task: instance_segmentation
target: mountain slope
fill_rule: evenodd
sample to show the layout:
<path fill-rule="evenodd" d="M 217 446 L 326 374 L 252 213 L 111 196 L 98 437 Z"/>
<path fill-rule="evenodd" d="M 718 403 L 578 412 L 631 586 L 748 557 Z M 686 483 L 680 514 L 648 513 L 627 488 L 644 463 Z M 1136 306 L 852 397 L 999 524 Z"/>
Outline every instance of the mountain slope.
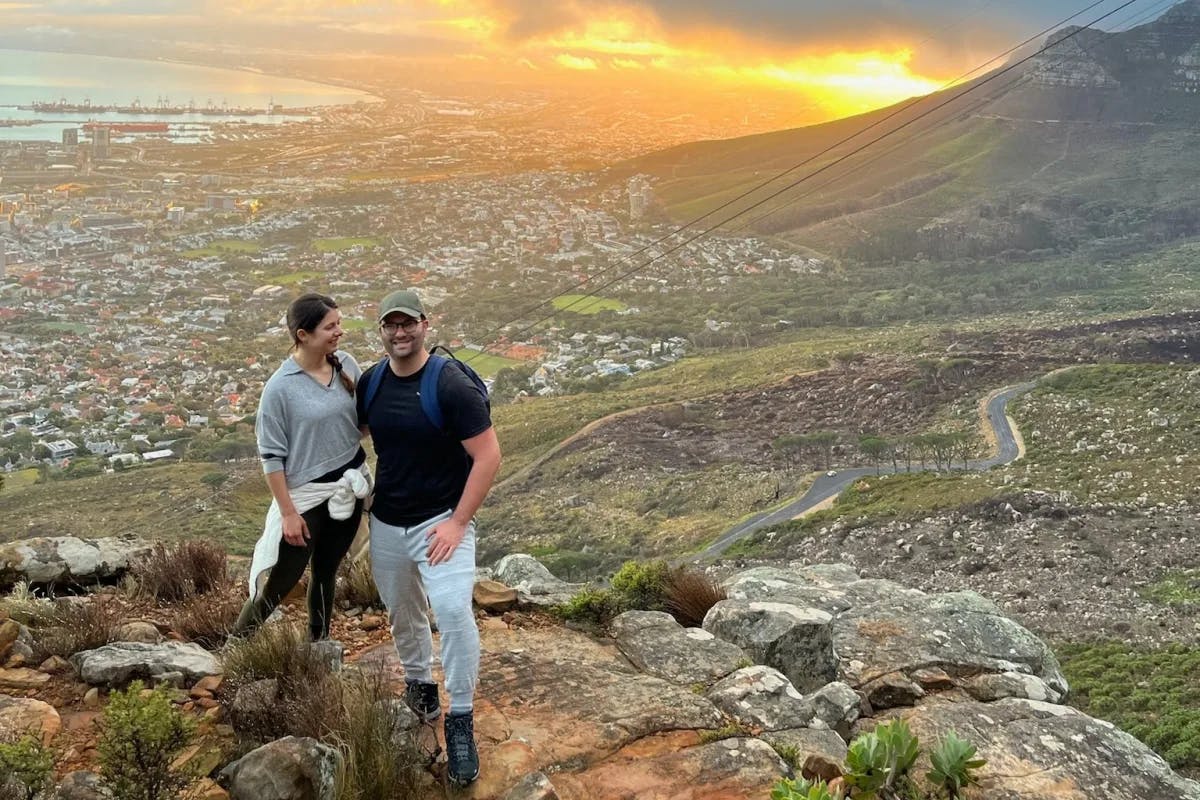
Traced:
<path fill-rule="evenodd" d="M 657 176 L 656 195 L 674 219 L 689 219 L 719 207 L 773 175 L 792 169 L 787 176 L 735 203 L 711 221 L 731 216 L 797 179 L 800 184 L 726 226 L 779 236 L 848 260 L 868 262 L 925 257 L 941 260 L 1072 250 L 1101 242 L 1101 254 L 1135 252 L 1200 231 L 1200 208 L 1193 191 L 1200 174 L 1196 129 L 1200 114 L 1200 0 L 1189 0 L 1154 22 L 1120 34 L 1067 28 L 1049 38 L 1053 48 L 1008 72 L 865 115 L 816 126 L 725 141 L 696 143 L 658 152 L 624 165 L 624 170 Z"/>

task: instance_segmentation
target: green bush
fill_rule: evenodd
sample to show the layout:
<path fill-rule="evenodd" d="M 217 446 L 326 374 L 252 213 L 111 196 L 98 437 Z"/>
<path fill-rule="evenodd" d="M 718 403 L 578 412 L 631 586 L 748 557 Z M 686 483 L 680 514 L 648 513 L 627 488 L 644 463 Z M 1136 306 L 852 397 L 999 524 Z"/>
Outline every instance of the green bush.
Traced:
<path fill-rule="evenodd" d="M 983 766 L 986 762 L 978 757 L 975 746 L 957 736 L 954 732 L 950 730 L 930 755 L 931 769 L 926 776 L 932 785 L 944 791 L 949 800 L 956 800 L 960 795 L 961 790 L 975 781 L 974 771 Z"/>
<path fill-rule="evenodd" d="M 591 588 L 586 588 L 564 603 L 552 608 L 552 613 L 561 619 L 598 627 L 603 627 L 625 610 L 619 597 L 613 591 Z"/>
<path fill-rule="evenodd" d="M 854 800 L 931 800 L 944 795 L 948 800 L 958 800 L 961 789 L 975 781 L 974 772 L 987 762 L 978 756 L 974 746 L 949 731 L 930 755 L 932 769 L 925 775 L 937 794 L 928 794 L 913 780 L 910 773 L 920 753 L 920 743 L 904 720 L 897 718 L 855 738 L 849 747 L 842 778 L 835 780 L 831 786 L 822 781 L 811 782 L 802 778 L 778 781 L 771 793 L 771 800 L 841 800 L 845 795 L 844 783 Z M 776 751 L 795 768 L 794 755 L 790 748 L 782 748 Z"/>
<path fill-rule="evenodd" d="M 611 579 L 612 590 L 620 596 L 623 605 L 628 609 L 654 610 L 660 611 L 665 609 L 666 591 L 671 569 L 665 561 L 657 560 L 643 563 L 632 561 L 626 562 Z"/>
<path fill-rule="evenodd" d="M 1200 769 L 1200 682 L 1195 681 L 1200 672 L 1200 649 L 1174 644 L 1158 649 L 1141 649 L 1117 642 L 1094 644 L 1065 644 L 1054 648 L 1061 656 L 1064 673 L 1072 688 L 1072 701 L 1080 710 L 1113 723 L 1138 738 L 1161 755 L 1175 769 Z"/>
<path fill-rule="evenodd" d="M 195 728 L 194 721 L 182 715 L 173 705 L 166 687 L 160 686 L 150 691 L 144 691 L 141 681 L 133 681 L 126 690 L 111 693 L 103 714 L 102 729 L 97 745 L 102 781 L 115 800 L 171 800 L 179 797 L 191 781 L 191 776 L 172 770 L 172 763 L 181 750 L 191 742 Z"/>
<path fill-rule="evenodd" d="M 844 796 L 839 792 L 833 792 L 824 781 L 811 782 L 803 778 L 797 778 L 793 780 L 785 779 L 778 782 L 771 792 L 770 796 L 771 800 L 841 800 Z"/>
<path fill-rule="evenodd" d="M 39 740 L 32 736 L 26 736 L 16 741 L 0 743 L 0 798 L 18 800 L 34 800 L 41 792 L 49 787 L 53 768 L 53 759 L 49 750 L 43 746 Z"/>

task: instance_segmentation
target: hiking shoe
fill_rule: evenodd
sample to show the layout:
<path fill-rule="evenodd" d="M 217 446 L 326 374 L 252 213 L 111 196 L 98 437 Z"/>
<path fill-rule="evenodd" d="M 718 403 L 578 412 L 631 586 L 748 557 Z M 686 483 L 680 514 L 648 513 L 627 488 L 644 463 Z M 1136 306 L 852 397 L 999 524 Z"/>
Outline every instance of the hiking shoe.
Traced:
<path fill-rule="evenodd" d="M 406 681 L 404 698 L 407 705 L 416 715 L 421 722 L 426 723 L 436 720 L 441 714 L 439 695 L 437 684 L 418 681 Z"/>
<path fill-rule="evenodd" d="M 457 714 L 447 714 L 444 723 L 444 727 L 448 761 L 448 777 L 450 782 L 460 787 L 465 786 L 475 780 L 479 773 L 479 760 L 473 732 L 473 711 Z"/>

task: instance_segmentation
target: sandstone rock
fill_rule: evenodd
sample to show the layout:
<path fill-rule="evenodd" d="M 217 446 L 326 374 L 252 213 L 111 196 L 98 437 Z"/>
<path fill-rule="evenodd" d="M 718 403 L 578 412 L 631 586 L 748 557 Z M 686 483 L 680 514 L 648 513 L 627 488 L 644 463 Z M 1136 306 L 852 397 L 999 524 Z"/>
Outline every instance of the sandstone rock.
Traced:
<path fill-rule="evenodd" d="M 531 771 L 570 761 L 589 760 L 664 731 L 718 729 L 724 724 L 720 713 L 708 700 L 682 686 L 630 670 L 615 651 L 610 654 L 580 634 L 560 629 L 546 632 L 544 639 L 531 632 L 525 641 L 543 643 L 520 651 L 486 652 L 481 664 L 480 687 L 487 686 L 491 703 L 519 728 L 523 745 L 536 754 L 534 762 L 524 762 L 512 782 Z M 395 660 L 395 649 L 388 644 L 379 651 L 390 661 Z"/>
<path fill-rule="evenodd" d="M 476 581 L 473 590 L 473 600 L 475 605 L 491 613 L 503 613 L 514 608 L 518 601 L 518 591 L 494 580 L 485 579 Z"/>
<path fill-rule="evenodd" d="M 8 619 L 0 623 L 0 664 L 6 659 L 12 646 L 17 640 L 20 633 L 20 626 L 16 621 Z"/>
<path fill-rule="evenodd" d="M 370 631 L 379 629 L 383 627 L 388 623 L 384 616 L 376 614 L 363 615 L 359 622 L 359 629 L 366 631 Z"/>
<path fill-rule="evenodd" d="M 89 709 L 96 709 L 100 707 L 101 700 L 98 688 L 93 687 L 86 692 L 83 698 L 83 705 Z"/>
<path fill-rule="evenodd" d="M 837 678 L 838 661 L 834 651 L 832 617 L 822 610 L 781 603 L 728 599 L 716 603 L 707 613 L 703 625 L 705 630 L 720 638 L 740 646 L 755 662 L 776 668 L 785 675 L 799 691 L 811 691 Z"/>
<path fill-rule="evenodd" d="M 339 673 L 343 665 L 345 653 L 345 648 L 340 642 L 330 639 L 307 643 L 311 656 L 331 673 Z"/>
<path fill-rule="evenodd" d="M 552 575 L 547 568 L 531 556 L 524 554 L 511 554 L 501 559 L 495 567 L 495 580 L 517 590 L 519 599 L 522 604 L 546 607 L 565 603 L 585 585 L 567 583 Z"/>
<path fill-rule="evenodd" d="M 47 658 L 39 665 L 38 670 L 52 675 L 59 674 L 71 669 L 70 663 L 64 659 L 56 655 L 52 655 Z"/>
<path fill-rule="evenodd" d="M 645 672 L 675 683 L 684 685 L 701 684 L 708 685 L 734 671 L 747 656 L 740 648 L 701 629 L 685 629 L 670 615 L 662 612 L 640 611 L 628 611 L 615 618 L 609 627 L 618 647 L 634 665 Z"/>
<path fill-rule="evenodd" d="M 50 679 L 50 675 L 33 669 L 19 667 L 0 669 L 0 690 L 13 690 L 36 689 L 45 685 Z"/>
<path fill-rule="evenodd" d="M 128 621 L 117 627 L 113 633 L 113 642 L 132 642 L 148 644 L 158 644 L 163 638 L 157 627 L 151 623 L 143 621 Z"/>
<path fill-rule="evenodd" d="M 1200 784 L 1175 775 L 1166 763 L 1142 743 L 1111 725 L 1065 707 L 1029 701 L 1004 701 L 993 703 L 959 702 L 921 706 L 903 715 L 923 742 L 934 742 L 950 730 L 974 744 L 987 763 L 980 772 L 979 796 L 994 800 L 1062 800 L 1066 798 L 1170 798 L 1177 800 L 1200 800 Z"/>
<path fill-rule="evenodd" d="M 84 682 L 97 686 L 120 687 L 136 679 L 158 680 L 178 678 L 179 682 L 192 683 L 207 676 L 219 674 L 221 669 L 215 657 L 194 643 L 168 642 L 156 645 L 125 642 L 111 644 L 71 656 L 70 660 Z"/>
<path fill-rule="evenodd" d="M 682 748 L 647 758 L 640 753 L 618 754 L 582 774 L 554 773 L 555 786 L 562 797 L 588 798 L 592 800 L 619 800 L 630 798 L 641 800 L 667 800 L 673 798 L 692 800 L 726 800 L 768 797 L 772 786 L 790 771 L 771 747 L 759 739 L 731 738 L 698 746 Z"/>
<path fill-rule="evenodd" d="M 88 771 L 79 770 L 69 773 L 63 777 L 54 795 L 55 800 L 110 800 L 110 795 L 103 789 L 100 776 Z"/>
<path fill-rule="evenodd" d="M 1062 699 L 1062 695 L 1046 684 L 1041 678 L 1031 675 L 1013 672 L 1005 673 L 986 673 L 964 680 L 962 685 L 972 697 L 982 702 L 991 702 L 1007 698 L 1021 698 L 1052 703 L 1057 703 Z"/>
<path fill-rule="evenodd" d="M 553 785 L 545 774 L 541 772 L 535 772 L 525 777 L 504 795 L 503 800 L 559 800 L 559 796 L 555 790 Z"/>
<path fill-rule="evenodd" d="M 801 695 L 782 673 L 770 667 L 757 665 L 738 670 L 714 685 L 706 695 L 714 704 L 741 724 L 769 731 L 803 727 L 807 727 L 814 716 L 813 705 Z"/>
<path fill-rule="evenodd" d="M 838 616 L 834 624 L 836 649 L 842 660 L 842 672 L 849 684 L 859 688 L 889 673 L 909 673 L 935 664 L 952 674 L 977 674 L 983 672 L 1020 672 L 1038 676 L 1053 689 L 1065 695 L 1068 685 L 1052 652 L 1038 637 L 1011 619 L 1000 614 L 991 603 L 968 591 L 935 596 L 912 592 L 900 596 L 887 590 L 883 599 L 857 604 Z"/>
<path fill-rule="evenodd" d="M 223 675 L 213 675 L 202 678 L 194 684 L 193 688 L 199 690 L 215 693 L 220 687 L 223 682 Z"/>
<path fill-rule="evenodd" d="M 310 738 L 287 737 L 260 747 L 227 766 L 220 774 L 217 782 L 229 791 L 231 800 L 333 800 L 337 772 L 343 759 L 336 750 Z"/>
<path fill-rule="evenodd" d="M 789 748 L 794 750 L 797 758 L 797 770 L 805 778 L 829 781 L 843 775 L 843 766 L 848 749 L 843 737 L 831 730 L 821 730 L 798 728 L 767 732 L 760 737 L 775 749 Z"/>
<path fill-rule="evenodd" d="M 758 567 L 734 574 L 722 584 L 726 591 L 729 599 L 737 599 L 785 603 L 810 608 L 817 608 L 833 615 L 850 608 L 850 602 L 838 586 L 845 581 L 836 580 L 839 571 L 814 568 L 795 570 L 770 567 Z M 857 574 L 848 568 L 841 575 L 852 580 L 858 580 Z M 831 567 L 835 565 L 819 565 L 823 567 Z"/>
<path fill-rule="evenodd" d="M 61 717 L 52 705 L 36 699 L 18 698 L 0 694 L 0 732 L 30 733 L 38 736 L 43 743 L 48 745 L 61 728 Z"/>
<path fill-rule="evenodd" d="M 901 672 L 893 672 L 879 677 L 866 684 L 862 688 L 868 701 L 873 709 L 878 710 L 914 705 L 925 693 L 919 684 L 909 678 Z"/>
<path fill-rule="evenodd" d="M 806 698 L 812 705 L 814 717 L 807 727 L 833 730 L 845 739 L 849 738 L 851 727 L 860 716 L 861 698 L 850 686 L 841 682 L 831 682 Z"/>
<path fill-rule="evenodd" d="M 150 552 L 151 545 L 136 538 L 126 537 L 83 539 L 72 537 L 48 537 L 28 539 L 0 545 L 0 587 L 7 587 L 19 581 L 26 581 L 37 584 L 57 584 L 73 582 L 90 582 L 119 578 L 135 560 Z"/>

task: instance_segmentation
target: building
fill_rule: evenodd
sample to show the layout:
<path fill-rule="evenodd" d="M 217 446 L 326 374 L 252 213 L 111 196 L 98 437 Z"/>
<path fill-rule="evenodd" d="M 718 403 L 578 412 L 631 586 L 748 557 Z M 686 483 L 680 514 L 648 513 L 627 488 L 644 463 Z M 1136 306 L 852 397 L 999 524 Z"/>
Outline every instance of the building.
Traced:
<path fill-rule="evenodd" d="M 236 199 L 233 195 L 214 194 L 206 196 L 206 208 L 210 210 L 227 211 L 232 211 L 236 210 Z"/>
<path fill-rule="evenodd" d="M 172 206 L 167 209 L 166 216 L 168 222 L 173 225 L 180 225 L 183 223 L 185 216 L 185 208 L 180 206 Z"/>
<path fill-rule="evenodd" d="M 92 130 L 93 152 L 94 159 L 105 159 L 109 158 L 111 141 L 111 132 L 109 128 L 103 127 L 97 127 Z"/>
<path fill-rule="evenodd" d="M 62 131 L 62 144 L 65 148 L 72 149 L 76 148 L 78 145 L 78 136 L 79 132 L 78 128 L 64 128 Z"/>

